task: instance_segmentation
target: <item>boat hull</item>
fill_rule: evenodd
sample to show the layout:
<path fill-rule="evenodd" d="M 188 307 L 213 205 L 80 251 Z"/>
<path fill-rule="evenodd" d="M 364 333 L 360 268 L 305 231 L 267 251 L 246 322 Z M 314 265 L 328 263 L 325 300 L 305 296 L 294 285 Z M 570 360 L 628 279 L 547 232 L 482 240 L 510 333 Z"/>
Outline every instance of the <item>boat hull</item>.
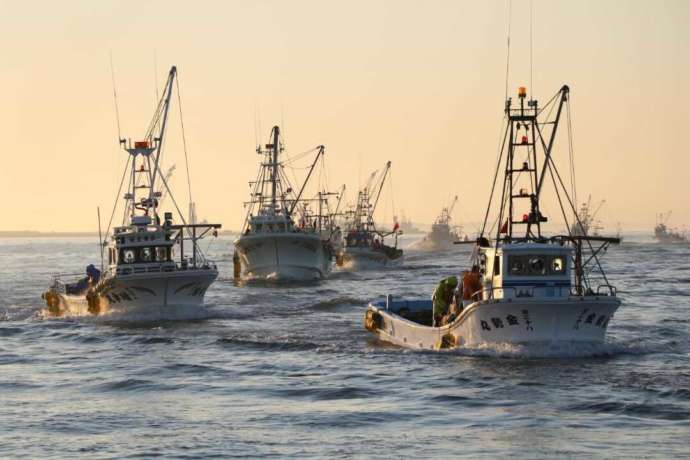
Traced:
<path fill-rule="evenodd" d="M 616 298 L 608 296 L 573 296 L 561 298 L 524 298 L 498 299 L 475 302 L 467 306 L 453 323 L 442 327 L 433 327 L 410 320 L 404 317 L 425 312 L 431 317 L 431 300 L 384 302 L 370 303 L 365 318 L 365 326 L 382 340 L 407 348 L 434 350 L 449 348 L 473 347 L 485 344 L 517 344 L 571 342 L 586 342 L 597 343 L 604 342 L 608 325 L 621 302 Z"/>
<path fill-rule="evenodd" d="M 380 268 L 390 265 L 399 264 L 402 260 L 402 255 L 396 258 L 392 258 L 382 251 L 376 251 L 370 248 L 348 247 L 343 251 L 342 255 L 343 267 L 347 269 L 361 269 Z"/>
<path fill-rule="evenodd" d="M 168 272 L 153 273 L 135 273 L 128 275 L 120 275 L 104 279 L 97 287 L 82 295 L 70 295 L 51 289 L 43 295 L 48 305 L 49 312 L 58 315 L 69 314 L 73 315 L 100 314 L 111 312 L 124 313 L 135 310 L 141 312 L 152 310 L 203 307 L 205 292 L 217 277 L 218 273 L 216 269 L 207 269 L 199 270 L 191 269 Z"/>
<path fill-rule="evenodd" d="M 251 235 L 243 236 L 235 242 L 235 247 L 239 255 L 244 272 L 244 277 L 248 279 L 265 279 L 316 280 L 327 277 L 331 270 L 332 264 L 332 254 L 327 245 L 318 235 L 294 233 L 272 235 Z"/>

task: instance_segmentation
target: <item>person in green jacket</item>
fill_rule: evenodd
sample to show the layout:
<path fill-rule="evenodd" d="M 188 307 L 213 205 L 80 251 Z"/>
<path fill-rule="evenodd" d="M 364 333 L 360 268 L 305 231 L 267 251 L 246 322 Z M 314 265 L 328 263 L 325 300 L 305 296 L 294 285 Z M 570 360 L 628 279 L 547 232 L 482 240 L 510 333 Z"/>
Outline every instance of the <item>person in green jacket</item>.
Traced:
<path fill-rule="evenodd" d="M 453 299 L 454 292 L 458 284 L 458 280 L 456 276 L 451 276 L 440 281 L 435 290 L 432 296 L 433 312 L 433 325 L 436 327 L 441 326 L 443 317 L 447 314 Z"/>

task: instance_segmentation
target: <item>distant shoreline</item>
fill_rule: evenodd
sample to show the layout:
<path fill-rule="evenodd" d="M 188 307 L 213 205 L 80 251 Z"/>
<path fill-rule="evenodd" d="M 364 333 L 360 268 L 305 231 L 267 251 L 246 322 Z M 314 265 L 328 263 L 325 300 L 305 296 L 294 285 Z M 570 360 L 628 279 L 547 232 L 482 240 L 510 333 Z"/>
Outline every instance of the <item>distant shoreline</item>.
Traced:
<path fill-rule="evenodd" d="M 0 238 L 67 238 L 71 237 L 76 238 L 98 238 L 98 232 L 62 232 L 54 231 L 48 232 L 23 230 L 25 231 L 0 231 Z M 237 235 L 237 232 L 227 230 L 219 233 L 220 236 Z"/>

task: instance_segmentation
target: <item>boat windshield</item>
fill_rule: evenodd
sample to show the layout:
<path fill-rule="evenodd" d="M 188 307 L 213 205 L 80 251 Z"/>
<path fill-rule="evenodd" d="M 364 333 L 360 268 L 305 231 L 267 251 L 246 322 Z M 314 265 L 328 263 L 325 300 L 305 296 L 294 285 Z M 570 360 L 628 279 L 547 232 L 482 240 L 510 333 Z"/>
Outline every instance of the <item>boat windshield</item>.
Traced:
<path fill-rule="evenodd" d="M 535 276 L 558 275 L 564 275 L 566 268 L 566 260 L 564 256 L 560 255 L 529 254 L 525 255 L 510 255 L 508 259 L 509 274 L 515 276 Z"/>

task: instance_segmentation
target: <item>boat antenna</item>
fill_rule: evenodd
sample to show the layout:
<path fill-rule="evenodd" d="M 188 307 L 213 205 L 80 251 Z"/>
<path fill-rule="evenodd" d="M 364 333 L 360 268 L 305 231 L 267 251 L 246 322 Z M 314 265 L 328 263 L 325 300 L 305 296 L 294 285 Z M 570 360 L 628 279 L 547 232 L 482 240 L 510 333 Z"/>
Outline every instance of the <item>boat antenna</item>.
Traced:
<path fill-rule="evenodd" d="M 508 86 L 509 78 L 510 56 L 510 44 L 511 24 L 511 20 L 512 0 L 506 0 L 507 16 L 507 42 L 506 65 L 505 93 L 504 101 L 508 99 Z"/>
<path fill-rule="evenodd" d="M 121 145 L 125 141 L 121 135 L 121 129 L 118 103 L 116 87 L 115 80 L 113 60 L 112 49 L 109 54 L 110 60 L 110 66 L 112 86 L 113 88 L 114 105 L 116 117 L 117 129 L 118 137 L 118 141 Z"/>
<path fill-rule="evenodd" d="M 530 40 L 529 44 L 530 48 L 530 86 L 529 91 L 530 89 L 531 94 L 535 94 L 533 83 L 533 0 L 530 0 L 530 4 L 529 13 L 530 14 L 529 21 Z"/>

